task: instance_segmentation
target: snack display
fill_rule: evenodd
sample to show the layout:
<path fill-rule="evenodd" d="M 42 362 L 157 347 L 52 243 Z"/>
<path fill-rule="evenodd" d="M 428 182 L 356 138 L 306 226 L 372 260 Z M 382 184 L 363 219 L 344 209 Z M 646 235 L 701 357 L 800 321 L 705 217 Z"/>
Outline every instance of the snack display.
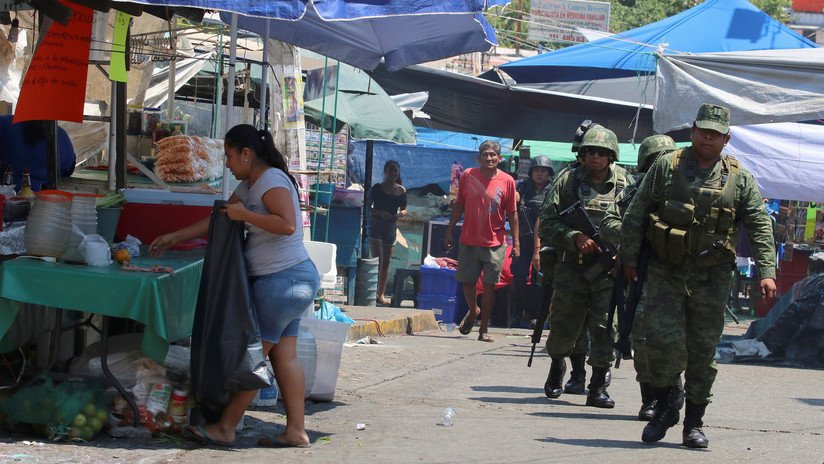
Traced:
<path fill-rule="evenodd" d="M 167 182 L 195 182 L 207 179 L 214 179 L 221 176 L 223 167 L 223 144 L 222 140 L 216 140 L 194 136 L 178 135 L 163 138 L 156 143 L 158 149 L 157 158 L 154 167 L 155 173 L 163 180 Z"/>

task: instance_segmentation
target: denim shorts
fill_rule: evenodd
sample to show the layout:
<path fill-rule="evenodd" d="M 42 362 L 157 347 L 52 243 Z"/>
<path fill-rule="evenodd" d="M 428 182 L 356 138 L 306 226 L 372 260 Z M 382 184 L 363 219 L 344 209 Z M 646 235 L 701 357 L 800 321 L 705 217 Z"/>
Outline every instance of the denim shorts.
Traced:
<path fill-rule="evenodd" d="M 371 217 L 369 236 L 370 239 L 382 241 L 384 246 L 390 246 L 395 244 L 397 232 L 396 221 L 386 221 L 382 219 L 374 217 Z"/>
<path fill-rule="evenodd" d="M 317 270 L 312 260 L 308 259 L 287 269 L 275 273 L 249 278 L 254 308 L 260 328 L 261 340 L 277 344 L 282 336 L 297 336 L 301 317 L 313 302 L 319 287 L 319 278 Z"/>

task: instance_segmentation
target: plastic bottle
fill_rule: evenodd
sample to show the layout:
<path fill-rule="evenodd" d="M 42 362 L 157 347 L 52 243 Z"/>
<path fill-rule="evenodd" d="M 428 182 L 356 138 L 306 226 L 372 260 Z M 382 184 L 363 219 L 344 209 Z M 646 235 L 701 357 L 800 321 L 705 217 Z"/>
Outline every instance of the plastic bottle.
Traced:
<path fill-rule="evenodd" d="M 28 169 L 24 169 L 22 177 L 22 185 L 21 189 L 18 193 L 19 196 L 27 198 L 34 198 L 35 196 L 34 192 L 31 187 L 30 171 Z"/>
<path fill-rule="evenodd" d="M 443 416 L 441 424 L 446 427 L 450 427 L 454 425 L 454 419 L 456 412 L 452 407 L 448 407 L 444 409 Z"/>
<path fill-rule="evenodd" d="M 174 130 L 171 134 L 171 136 L 174 136 L 183 135 L 183 134 L 180 129 L 180 125 L 176 125 L 174 126 Z"/>
<path fill-rule="evenodd" d="M 184 389 L 174 389 L 169 402 L 168 413 L 177 424 L 186 424 L 188 420 L 187 408 L 188 404 L 188 392 Z"/>

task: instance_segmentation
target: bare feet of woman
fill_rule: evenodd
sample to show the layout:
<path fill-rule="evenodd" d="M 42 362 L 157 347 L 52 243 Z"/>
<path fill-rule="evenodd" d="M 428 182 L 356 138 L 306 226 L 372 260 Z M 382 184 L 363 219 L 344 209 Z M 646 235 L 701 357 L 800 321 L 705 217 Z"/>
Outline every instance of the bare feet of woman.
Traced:
<path fill-rule="evenodd" d="M 387 305 L 391 304 L 391 300 L 383 296 L 380 296 L 376 298 L 376 300 L 377 304 L 386 305 Z"/>
<path fill-rule="evenodd" d="M 208 445 L 231 446 L 235 440 L 235 429 L 227 430 L 221 430 L 220 424 L 216 423 L 214 424 L 191 426 L 187 427 L 188 432 L 200 441 Z"/>
<path fill-rule="evenodd" d="M 272 437 L 268 437 L 260 438 L 257 442 L 257 446 L 268 447 L 272 447 L 279 448 L 290 447 L 307 448 L 311 446 L 307 435 L 304 433 L 300 435 L 290 436 L 285 433 Z"/>

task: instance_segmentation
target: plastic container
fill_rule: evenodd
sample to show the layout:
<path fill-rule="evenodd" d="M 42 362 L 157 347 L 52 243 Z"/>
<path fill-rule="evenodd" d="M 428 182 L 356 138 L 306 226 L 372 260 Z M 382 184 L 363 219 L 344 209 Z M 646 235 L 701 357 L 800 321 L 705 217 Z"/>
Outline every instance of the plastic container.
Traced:
<path fill-rule="evenodd" d="M 311 393 L 314 383 L 316 375 L 317 363 L 317 342 L 307 326 L 302 324 L 299 329 L 296 351 L 298 359 L 304 372 L 305 384 L 304 398 L 308 398 Z"/>
<path fill-rule="evenodd" d="M 86 261 L 78 248 L 85 235 L 93 234 L 97 234 L 97 211 L 95 205 L 96 200 L 103 195 L 95 194 L 74 194 L 72 200 L 71 215 L 72 231 L 66 251 L 61 259 L 68 262 L 76 262 L 81 263 Z"/>
<path fill-rule="evenodd" d="M 429 295 L 421 293 L 418 296 L 418 309 L 432 309 L 435 319 L 447 323 L 458 323 L 462 320 L 468 309 L 465 303 L 465 299 L 457 296 L 449 297 L 448 298 L 440 295 Z"/>
<path fill-rule="evenodd" d="M 276 407 L 279 394 L 279 390 L 277 385 L 275 382 L 273 385 L 265 388 L 260 389 L 255 397 L 252 402 L 251 405 L 255 407 Z"/>
<path fill-rule="evenodd" d="M 332 199 L 333 203 L 349 206 L 363 206 L 364 198 L 364 192 L 361 190 L 352 190 L 335 188 L 333 192 L 333 197 Z"/>
<path fill-rule="evenodd" d="M 441 296 L 445 298 L 458 297 L 461 286 L 455 279 L 456 270 L 445 268 L 436 268 L 420 267 L 421 277 L 419 292 L 428 296 Z"/>
<path fill-rule="evenodd" d="M 357 272 L 355 286 L 354 304 L 358 306 L 376 306 L 376 299 L 378 282 L 379 258 L 362 258 L 357 260 Z"/>
<path fill-rule="evenodd" d="M 169 400 L 168 411 L 169 416 L 171 416 L 175 423 L 182 424 L 188 424 L 188 391 L 184 389 L 174 389 Z"/>
<path fill-rule="evenodd" d="M 442 420 L 440 424 L 446 427 L 450 427 L 454 425 L 454 419 L 457 412 L 451 407 L 446 407 L 443 412 Z"/>
<path fill-rule="evenodd" d="M 342 352 L 350 324 L 332 321 L 304 318 L 301 322 L 301 326 L 306 328 L 314 336 L 317 347 L 317 360 L 314 380 L 309 398 L 313 400 L 327 402 L 332 401 L 334 397 Z"/>
<path fill-rule="evenodd" d="M 170 384 L 162 383 L 154 383 L 146 401 L 146 409 L 153 414 L 156 415 L 161 412 L 165 413 L 168 409 L 173 389 L 173 388 Z"/>
<path fill-rule="evenodd" d="M 37 192 L 37 199 L 28 216 L 25 231 L 24 242 L 28 254 L 36 256 L 47 256 L 58 258 L 64 254 L 68 246 L 72 230 L 71 221 L 71 213 L 72 195 L 66 192 L 49 190 Z"/>

